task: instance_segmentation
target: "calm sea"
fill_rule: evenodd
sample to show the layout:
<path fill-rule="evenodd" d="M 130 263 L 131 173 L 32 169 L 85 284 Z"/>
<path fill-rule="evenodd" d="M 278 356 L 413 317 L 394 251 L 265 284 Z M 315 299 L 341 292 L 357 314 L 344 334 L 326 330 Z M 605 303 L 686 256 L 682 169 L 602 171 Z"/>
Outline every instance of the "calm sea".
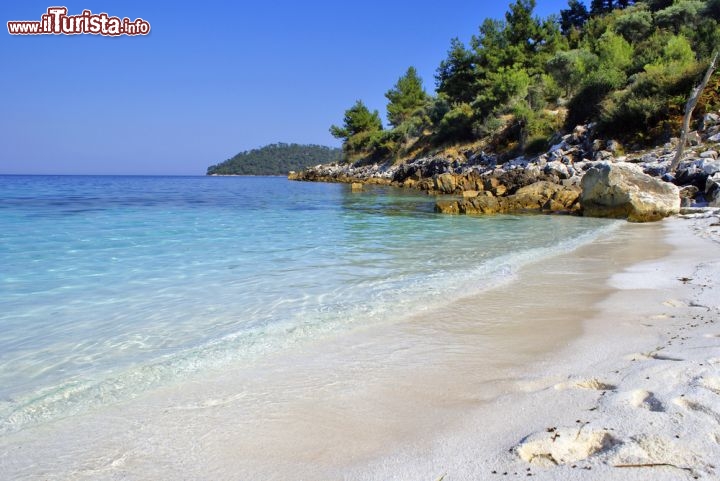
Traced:
<path fill-rule="evenodd" d="M 347 185 L 290 182 L 283 178 L 43 176 L 0 176 L 0 435 L 119 402 L 198 373 L 213 372 L 298 348 L 308 341 L 373 324 L 389 322 L 507 281 L 525 263 L 572 249 L 613 228 L 615 222 L 558 216 L 513 216 L 479 217 L 438 215 L 433 212 L 434 198 L 418 193 L 379 187 L 353 194 Z"/>

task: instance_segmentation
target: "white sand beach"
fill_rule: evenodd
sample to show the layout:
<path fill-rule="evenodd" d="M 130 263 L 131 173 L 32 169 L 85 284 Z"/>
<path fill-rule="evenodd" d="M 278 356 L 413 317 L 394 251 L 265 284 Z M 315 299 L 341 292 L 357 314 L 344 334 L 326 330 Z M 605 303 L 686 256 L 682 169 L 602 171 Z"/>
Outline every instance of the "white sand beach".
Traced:
<path fill-rule="evenodd" d="M 4 479 L 255 479 L 462 480 L 515 478 L 605 480 L 719 479 L 720 447 L 720 246 L 717 242 L 717 216 L 640 225 L 622 224 L 609 236 L 575 251 L 526 266 L 511 283 L 390 325 L 374 326 L 311 344 L 291 355 L 280 355 L 253 366 L 197 378 L 94 412 L 63 419 L 36 429 L 17 432 L 0 440 L 0 476 Z"/>
<path fill-rule="evenodd" d="M 673 249 L 658 259 L 631 265 L 616 272 L 608 282 L 613 292 L 598 304 L 599 312 L 583 321 L 583 334 L 565 348 L 540 357 L 507 392 L 468 416 L 461 431 L 437 442 L 430 456 L 416 458 L 418 465 L 444 479 L 504 479 L 521 477 L 548 480 L 643 480 L 720 479 L 720 350 L 720 243 L 720 227 L 717 216 L 700 216 L 694 219 L 669 219 L 658 231 Z M 392 474 L 398 469 L 390 463 L 379 466 L 371 479 L 402 479 Z M 420 469 L 407 478 L 423 479 Z M 631 230 L 648 227 L 628 226 Z"/>

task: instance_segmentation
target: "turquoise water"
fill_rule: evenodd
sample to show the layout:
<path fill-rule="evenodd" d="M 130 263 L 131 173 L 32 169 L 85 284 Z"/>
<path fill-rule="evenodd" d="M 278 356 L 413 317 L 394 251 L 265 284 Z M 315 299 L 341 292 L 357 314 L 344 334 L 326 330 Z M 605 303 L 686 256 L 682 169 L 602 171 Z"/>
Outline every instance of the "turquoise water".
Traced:
<path fill-rule="evenodd" d="M 373 324 L 390 322 L 509 280 L 521 265 L 587 243 L 617 224 L 608 221 L 557 216 L 506 216 L 488 217 L 444 216 L 433 213 L 434 198 L 417 193 L 380 187 L 353 194 L 347 185 L 290 182 L 283 178 L 0 176 L 0 435 L 128 399 L 192 375 L 221 370 L 305 346 L 308 341 Z"/>

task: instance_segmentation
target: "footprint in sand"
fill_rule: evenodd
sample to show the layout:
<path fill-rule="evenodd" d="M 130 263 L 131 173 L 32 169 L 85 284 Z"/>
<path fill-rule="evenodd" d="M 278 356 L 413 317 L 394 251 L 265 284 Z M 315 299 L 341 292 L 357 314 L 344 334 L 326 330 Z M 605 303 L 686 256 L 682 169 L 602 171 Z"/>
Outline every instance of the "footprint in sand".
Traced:
<path fill-rule="evenodd" d="M 720 415 L 709 407 L 701 403 L 690 400 L 686 398 L 676 398 L 673 402 L 677 405 L 686 409 L 704 414 L 712 418 L 716 422 L 720 425 Z"/>
<path fill-rule="evenodd" d="M 684 359 L 679 358 L 660 354 L 652 352 L 650 353 L 636 353 L 625 356 L 625 360 L 636 361 L 652 360 L 671 361 L 683 361 Z"/>
<path fill-rule="evenodd" d="M 664 307 L 665 306 L 670 307 L 688 307 L 687 303 L 680 300 L 672 299 L 663 302 Z"/>
<path fill-rule="evenodd" d="M 591 456 L 607 450 L 618 442 L 605 430 L 586 430 L 575 428 L 551 428 L 547 432 L 535 433 L 522 440 L 516 449 L 518 456 L 526 462 L 549 467 L 555 465 L 568 464 L 586 459 Z"/>
<path fill-rule="evenodd" d="M 669 438 L 655 435 L 636 435 L 624 440 L 609 463 L 617 467 L 660 466 L 673 467 L 695 473 L 692 469 L 687 467 L 697 455 L 691 451 L 686 449 L 680 444 Z M 676 479 L 687 479 L 686 477 Z M 646 479 L 653 479 L 651 476 Z"/>
<path fill-rule="evenodd" d="M 572 380 L 565 382 L 559 383 L 554 386 L 556 390 L 577 389 L 598 390 L 602 391 L 609 390 L 613 390 L 617 387 L 612 384 L 601 381 L 596 378 L 590 378 L 588 379 Z"/>
<path fill-rule="evenodd" d="M 700 382 L 700 386 L 716 394 L 720 394 L 720 377 L 706 377 Z"/>

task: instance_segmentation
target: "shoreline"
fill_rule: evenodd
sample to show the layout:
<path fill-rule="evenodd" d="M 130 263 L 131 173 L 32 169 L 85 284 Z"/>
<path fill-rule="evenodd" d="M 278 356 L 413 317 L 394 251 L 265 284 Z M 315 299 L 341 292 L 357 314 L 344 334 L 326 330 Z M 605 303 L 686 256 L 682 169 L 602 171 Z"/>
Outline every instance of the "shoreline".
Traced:
<path fill-rule="evenodd" d="M 640 443 L 611 423 L 633 421 L 616 413 L 624 408 L 639 420 L 679 413 L 703 419 L 720 408 L 693 400 L 685 406 L 666 400 L 661 386 L 634 385 L 622 377 L 623 368 L 655 363 L 682 365 L 684 369 L 703 367 L 654 357 L 635 362 L 625 357 L 654 351 L 667 335 L 687 326 L 686 314 L 695 315 L 689 301 L 698 288 L 706 298 L 711 289 L 677 281 L 678 277 L 698 278 L 694 267 L 700 260 L 718 258 L 719 245 L 697 238 L 688 227 L 710 221 L 672 219 L 658 224 L 625 224 L 597 244 L 582 246 L 569 254 L 554 256 L 523 267 L 511 283 L 393 324 L 352 332 L 337 339 L 312 343 L 298 353 L 269 361 L 260 369 L 247 369 L 165 388 L 96 413 L 61 420 L 32 433 L 21 431 L 0 443 L 4 456 L 0 472 L 12 479 L 34 475 L 49 479 L 193 479 L 249 477 L 253 479 L 476 479 L 531 474 L 540 479 L 682 479 L 691 472 L 666 466 L 639 468 L 612 468 L 613 456 Z M 612 427 L 607 448 L 569 465 L 545 466 L 546 437 L 579 426 L 591 433 Z M 705 445 L 687 430 L 681 440 L 716 455 L 720 444 Z M 521 440 L 529 436 L 531 454 L 533 463 L 520 458 Z M 665 411 L 649 409 L 659 405 L 636 393 L 650 391 Z M 692 473 L 707 478 L 711 468 L 694 466 Z M 642 366 L 635 372 L 628 368 L 630 379 L 646 376 Z M 690 359 L 681 349 L 667 357 Z M 720 431 L 712 424 L 701 433 L 711 442 L 707 429 Z M 496 322 L 479 324 L 478 315 Z M 692 429 L 703 429 L 701 423 L 693 421 Z"/>
<path fill-rule="evenodd" d="M 673 249 L 658 259 L 635 263 L 611 276 L 609 295 L 597 304 L 598 313 L 582 321 L 583 333 L 569 344 L 525 370 L 506 394 L 468 413 L 461 430 L 438 438 L 429 456 L 399 461 L 409 466 L 420 464 L 413 473 L 416 477 L 428 472 L 446 479 L 509 479 L 519 476 L 545 480 L 648 480 L 714 479 L 719 473 L 714 461 L 720 456 L 720 308 L 717 292 L 720 275 L 720 229 L 715 225 L 713 235 L 708 235 L 712 220 L 705 215 L 688 221 L 674 218 L 663 221 L 664 238 Z M 361 479 L 390 479 L 394 467 L 388 469 L 388 458 L 374 466 L 372 474 Z"/>

